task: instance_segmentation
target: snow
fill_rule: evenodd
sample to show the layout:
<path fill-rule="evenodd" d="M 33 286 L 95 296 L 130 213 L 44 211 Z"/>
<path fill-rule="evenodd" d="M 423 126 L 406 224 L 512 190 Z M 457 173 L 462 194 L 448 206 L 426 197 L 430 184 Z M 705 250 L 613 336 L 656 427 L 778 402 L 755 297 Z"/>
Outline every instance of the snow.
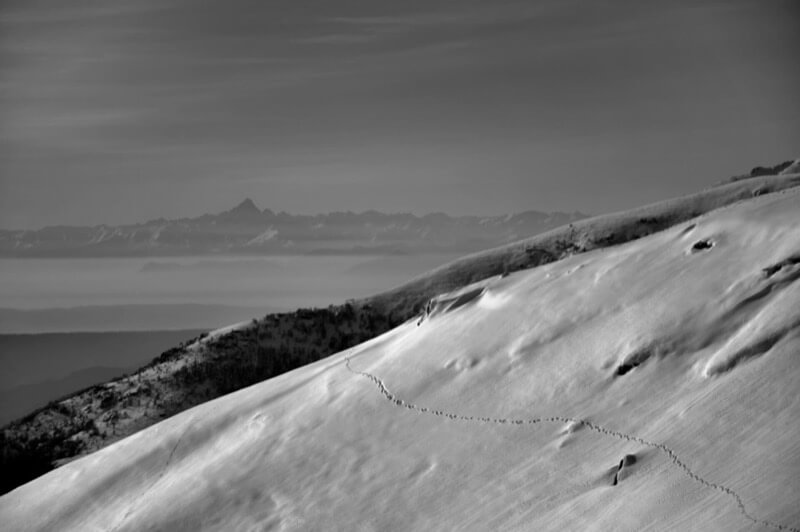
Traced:
<path fill-rule="evenodd" d="M 210 331 L 192 344 L 188 345 L 187 348 L 192 349 L 197 349 L 197 348 L 231 332 L 244 329 L 252 325 L 252 320 L 248 320 L 229 325 Z"/>
<path fill-rule="evenodd" d="M 800 159 L 796 159 L 791 165 L 780 172 L 780 175 L 788 175 L 793 174 L 800 173 Z"/>
<path fill-rule="evenodd" d="M 278 235 L 278 231 L 272 227 L 271 227 L 266 230 L 250 240 L 246 244 L 246 246 L 255 246 L 264 244 L 273 239 Z"/>
<path fill-rule="evenodd" d="M 350 350 L 181 413 L 98 452 L 64 466 L 0 498 L 0 520 L 8 530 L 720 530 L 800 530 L 800 441 L 796 428 L 800 415 L 800 290 L 800 260 L 800 194 L 796 190 L 760 196 L 627 244 L 581 254 L 542 267 L 490 279 L 437 298 L 432 313 Z M 714 245 L 693 250 L 702 239 Z"/>
<path fill-rule="evenodd" d="M 159 225 L 159 226 L 155 228 L 150 239 L 152 242 L 158 241 L 163 231 L 167 229 L 167 225 Z"/>

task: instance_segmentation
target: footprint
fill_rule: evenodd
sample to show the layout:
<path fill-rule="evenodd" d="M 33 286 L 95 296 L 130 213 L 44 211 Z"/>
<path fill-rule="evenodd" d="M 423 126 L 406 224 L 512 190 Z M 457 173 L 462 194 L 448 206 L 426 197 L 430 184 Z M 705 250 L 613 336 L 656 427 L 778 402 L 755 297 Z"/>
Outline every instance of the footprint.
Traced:
<path fill-rule="evenodd" d="M 451 369 L 457 372 L 461 372 L 472 368 L 478 365 L 480 361 L 480 359 L 476 357 L 468 356 L 461 357 L 456 357 L 449 360 L 444 364 L 444 369 Z"/>
<path fill-rule="evenodd" d="M 556 416 L 544 418 L 514 419 L 479 417 L 460 415 L 407 403 L 393 395 L 386 387 L 381 379 L 371 374 L 354 370 L 350 365 L 350 358 L 345 356 L 346 369 L 370 380 L 376 385 L 383 396 L 397 406 L 449 419 L 475 423 L 529 425 L 549 422 L 566 424 L 566 428 L 562 430 L 562 435 L 566 433 L 565 441 L 559 447 L 563 446 L 570 439 L 574 438 L 573 433 L 577 430 L 583 428 L 602 434 L 630 442 L 635 442 L 665 455 L 672 464 L 693 480 L 709 488 L 723 493 L 734 499 L 741 514 L 752 523 L 779 530 L 788 530 L 792 532 L 800 532 L 798 528 L 758 518 L 748 512 L 740 495 L 731 488 L 708 481 L 693 471 L 672 449 L 661 443 L 656 443 L 634 435 L 613 430 L 585 419 L 571 418 Z M 596 485 L 610 483 L 613 487 L 632 474 L 638 459 L 636 454 L 626 454 L 615 467 L 608 470 L 591 484 Z"/>

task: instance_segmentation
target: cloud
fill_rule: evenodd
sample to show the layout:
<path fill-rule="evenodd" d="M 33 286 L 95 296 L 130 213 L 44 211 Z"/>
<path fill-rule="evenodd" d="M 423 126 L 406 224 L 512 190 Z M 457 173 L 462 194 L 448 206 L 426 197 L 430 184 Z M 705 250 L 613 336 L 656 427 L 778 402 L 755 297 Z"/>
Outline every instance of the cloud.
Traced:
<path fill-rule="evenodd" d="M 59 25 L 71 22 L 83 22 L 94 19 L 125 17 L 162 11 L 176 7 L 180 2 L 165 0 L 147 0 L 134 3 L 124 2 L 88 2 L 52 3 L 38 6 L 32 3 L 28 4 L 19 9 L 6 9 L 0 13 L 0 25 Z"/>
<path fill-rule="evenodd" d="M 708 154 L 731 150 L 747 167 L 754 152 L 797 144 L 797 81 L 791 60 L 798 40 L 789 16 L 770 3 L 742 0 L 731 7 L 714 0 L 642 5 L 628 2 L 433 0 L 323 2 L 175 0 L 107 1 L 20 0 L 0 10 L 0 176 L 7 207 L 26 219 L 39 201 L 51 200 L 53 217 L 66 202 L 89 214 L 96 204 L 82 187 L 162 203 L 152 214 L 170 212 L 167 196 L 136 188 L 149 181 L 201 202 L 221 193 L 242 196 L 259 183 L 298 183 L 299 188 L 325 182 L 360 190 L 353 182 L 373 183 L 369 199 L 379 205 L 384 188 L 411 206 L 417 201 L 455 205 L 441 189 L 430 195 L 423 191 L 429 182 L 455 175 L 477 183 L 486 175 L 488 196 L 499 202 L 537 201 L 545 179 L 565 180 L 562 146 L 624 178 L 623 159 L 641 159 L 640 168 L 658 168 L 662 178 L 694 149 Z M 347 203 L 347 194 L 307 194 L 298 189 L 293 204 L 303 211 L 334 210 Z M 690 133 L 710 126 L 727 134 L 709 138 L 707 145 L 686 146 Z M 278 190 L 273 204 L 281 209 L 289 197 Z M 399 189 L 386 183 L 408 183 L 408 194 L 397 196 Z M 599 151 L 588 151 L 576 138 L 584 138 Z M 35 180 L 41 184 L 40 194 L 27 194 Z M 604 209 L 561 203 L 558 208 Z M 58 179 L 81 184 L 53 188 Z M 756 158 L 769 161 L 772 151 Z M 469 190 L 480 196 L 481 184 Z"/>
<path fill-rule="evenodd" d="M 354 45 L 369 43 L 374 41 L 379 37 L 375 34 L 363 33 L 332 33 L 328 34 L 323 34 L 295 39 L 294 42 L 301 44 L 316 45 Z"/>
<path fill-rule="evenodd" d="M 422 9 L 401 14 L 387 15 L 340 16 L 329 18 L 332 22 L 345 25 L 371 27 L 375 29 L 391 29 L 395 31 L 415 29 L 434 28 L 438 30 L 461 26 L 477 26 L 497 24 L 503 22 L 527 20 L 557 11 L 564 2 L 554 2 L 542 1 L 534 3 L 529 2 L 507 1 L 505 2 L 468 2 L 440 3 L 432 2 Z"/>

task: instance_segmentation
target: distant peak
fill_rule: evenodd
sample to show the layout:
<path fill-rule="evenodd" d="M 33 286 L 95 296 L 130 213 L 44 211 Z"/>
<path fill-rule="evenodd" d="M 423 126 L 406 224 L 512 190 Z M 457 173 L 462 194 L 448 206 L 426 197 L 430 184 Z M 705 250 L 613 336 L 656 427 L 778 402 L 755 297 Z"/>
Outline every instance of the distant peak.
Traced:
<path fill-rule="evenodd" d="M 260 215 L 261 211 L 256 205 L 251 198 L 247 198 L 244 200 L 231 210 L 227 211 L 229 214 L 244 215 Z"/>
<path fill-rule="evenodd" d="M 247 198 L 240 203 L 240 204 L 236 206 L 234 210 L 252 210 L 260 212 L 260 209 L 256 205 L 252 199 Z"/>

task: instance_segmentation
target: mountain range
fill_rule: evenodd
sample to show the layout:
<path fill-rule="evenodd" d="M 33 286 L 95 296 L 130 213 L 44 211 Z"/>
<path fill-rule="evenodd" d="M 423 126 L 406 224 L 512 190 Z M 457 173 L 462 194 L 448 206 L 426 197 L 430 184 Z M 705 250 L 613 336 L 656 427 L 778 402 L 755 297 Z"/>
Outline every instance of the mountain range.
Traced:
<path fill-rule="evenodd" d="M 419 216 L 409 213 L 387 214 L 371 210 L 360 213 L 342 212 L 314 215 L 296 215 L 259 208 L 249 197 L 232 209 L 216 214 L 207 214 L 192 218 L 169 219 L 161 218 L 132 225 L 50 226 L 35 230 L 0 230 L 0 257 L 107 257 L 152 256 L 253 255 L 340 254 L 397 254 L 470 252 L 507 243 L 585 218 L 585 213 L 548 213 L 531 211 L 501 216 L 469 216 L 453 217 L 440 212 Z"/>

